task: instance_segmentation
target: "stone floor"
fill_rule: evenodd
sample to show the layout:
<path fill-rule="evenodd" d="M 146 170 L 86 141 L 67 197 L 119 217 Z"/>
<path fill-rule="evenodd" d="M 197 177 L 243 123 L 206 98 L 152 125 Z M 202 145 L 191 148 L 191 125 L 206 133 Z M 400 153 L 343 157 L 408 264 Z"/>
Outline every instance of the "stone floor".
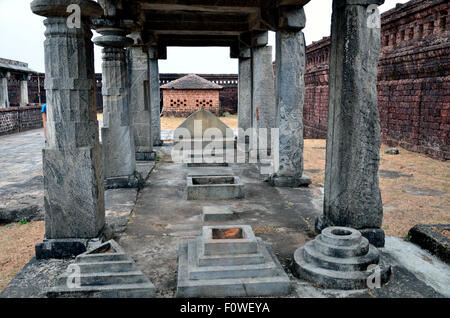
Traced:
<path fill-rule="evenodd" d="M 223 223 L 248 224 L 252 226 L 255 234 L 271 245 L 292 282 L 292 293 L 287 297 L 450 297 L 450 267 L 429 253 L 406 241 L 392 237 L 387 237 L 386 246 L 382 251 L 384 257 L 393 267 L 393 275 L 391 281 L 380 289 L 355 291 L 323 290 L 292 276 L 290 266 L 294 250 L 314 238 L 313 227 L 314 218 L 321 214 L 323 188 L 272 188 L 264 179 L 255 165 L 233 165 L 227 168 L 207 168 L 210 172 L 173 163 L 170 159 L 170 147 L 160 147 L 159 159 L 155 166 L 139 167 L 151 172 L 143 189 L 139 191 L 126 189 L 107 191 L 106 195 L 107 207 L 107 222 L 115 229 L 117 240 L 134 259 L 139 267 L 155 285 L 157 290 L 157 297 L 174 297 L 177 280 L 177 258 L 178 244 L 198 235 L 203 224 L 201 216 L 202 207 L 206 205 L 225 205 L 231 207 L 238 216 L 237 220 Z M 186 175 L 192 171 L 199 173 L 214 173 L 231 172 L 240 177 L 245 186 L 246 197 L 242 199 L 218 201 L 187 201 L 185 195 Z M 71 260 L 57 260 L 37 261 L 33 258 L 0 294 L 0 297 L 43 297 L 45 289 L 52 286 L 56 275 L 63 272 Z M 31 138 L 39 138 L 39 131 L 27 132 Z M 17 173 L 0 172 L 12 180 Z M 36 169 L 40 164 L 31 164 L 24 169 Z M 15 138 L 24 138 L 19 136 L 9 136 L 2 139 Z"/>
<path fill-rule="evenodd" d="M 30 220 L 43 219 L 43 199 L 42 152 L 41 150 L 44 146 L 43 129 L 39 129 L 0 137 L 0 167 L 5 167 L 0 170 L 0 223 L 7 222 L 11 220 L 17 221 L 24 217 Z"/>

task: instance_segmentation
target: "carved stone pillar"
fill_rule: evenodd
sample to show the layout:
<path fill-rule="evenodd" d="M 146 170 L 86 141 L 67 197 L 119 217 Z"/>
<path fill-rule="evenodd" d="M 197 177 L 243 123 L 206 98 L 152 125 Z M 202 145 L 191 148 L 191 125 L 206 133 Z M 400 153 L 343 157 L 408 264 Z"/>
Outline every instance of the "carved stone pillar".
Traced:
<path fill-rule="evenodd" d="M 160 113 L 160 95 L 159 72 L 158 59 L 160 58 L 160 54 L 157 47 L 149 47 L 149 70 L 150 92 L 150 104 L 152 115 L 151 120 L 152 126 L 152 130 L 153 146 L 162 146 L 161 134 Z"/>
<path fill-rule="evenodd" d="M 136 174 L 135 147 L 133 132 L 131 126 L 129 103 L 129 97 L 130 99 L 125 47 L 131 45 L 134 41 L 130 38 L 126 37 L 127 30 L 120 26 L 120 21 L 108 20 L 105 19 L 104 26 L 98 26 L 102 21 L 96 21 L 97 29 L 101 36 L 94 38 L 94 43 L 103 47 L 102 80 L 103 110 L 103 126 L 101 130 L 104 162 L 105 188 L 134 187 L 138 186 L 138 178 Z"/>
<path fill-rule="evenodd" d="M 372 10 L 367 7 L 371 4 L 382 4 L 384 0 L 352 0 L 340 1 L 334 0 L 333 5 L 329 86 L 328 129 L 325 179 L 324 212 L 323 219 L 319 219 L 316 225 L 318 230 L 326 226 L 345 226 L 358 229 L 375 246 L 384 246 L 384 232 L 381 228 L 383 211 L 378 179 L 379 155 L 381 141 L 380 134 L 379 115 L 377 103 L 377 69 L 380 50 L 380 29 L 368 23 Z"/>
<path fill-rule="evenodd" d="M 239 55 L 239 68 L 238 91 L 238 127 L 244 130 L 244 133 L 248 129 L 252 127 L 252 69 L 251 48 L 240 50 Z"/>
<path fill-rule="evenodd" d="M 280 11 L 280 28 L 276 34 L 276 97 L 277 101 L 276 120 L 276 125 L 279 129 L 279 171 L 270 176 L 270 182 L 273 186 L 286 187 L 291 187 L 306 186 L 311 184 L 311 180 L 303 174 L 303 108 L 305 93 L 305 87 L 304 78 L 306 63 L 306 53 L 304 33 L 300 30 L 304 28 L 306 21 L 305 13 L 303 8 L 286 9 L 282 8 Z"/>
<path fill-rule="evenodd" d="M 43 154 L 45 224 L 45 240 L 36 246 L 36 258 L 56 258 L 73 256 L 85 251 L 89 240 L 100 235 L 104 227 L 105 221 L 104 196 L 98 128 L 96 113 L 93 47 L 89 19 L 100 15 L 103 11 L 98 4 L 89 0 L 78 0 L 81 10 L 81 27 L 68 28 L 66 8 L 72 1 L 34 0 L 31 4 L 31 9 L 36 14 L 47 17 L 44 23 L 46 27 L 45 36 L 45 67 L 46 75 L 45 84 L 47 100 L 47 142 Z"/>
<path fill-rule="evenodd" d="M 148 47 L 142 45 L 138 46 L 133 46 L 128 49 L 128 63 L 130 78 L 129 77 L 130 93 L 130 118 L 134 137 L 136 156 L 136 160 L 151 160 L 154 158 L 153 147 L 153 139 L 151 133 L 152 128 L 151 121 L 150 93 L 149 76 L 149 70 Z"/>
<path fill-rule="evenodd" d="M 258 139 L 258 155 L 266 156 L 265 152 L 270 153 L 270 142 L 271 140 L 270 129 L 275 127 L 275 108 L 276 104 L 275 97 L 274 75 L 272 63 L 272 46 L 266 46 L 268 37 L 267 31 L 254 38 L 252 45 L 252 99 L 253 117 L 252 122 L 253 128 L 258 128 L 258 138 L 252 138 L 252 140 Z M 267 143 L 261 141 L 260 128 L 267 129 Z M 254 146 L 250 145 L 251 152 L 256 149 Z"/>

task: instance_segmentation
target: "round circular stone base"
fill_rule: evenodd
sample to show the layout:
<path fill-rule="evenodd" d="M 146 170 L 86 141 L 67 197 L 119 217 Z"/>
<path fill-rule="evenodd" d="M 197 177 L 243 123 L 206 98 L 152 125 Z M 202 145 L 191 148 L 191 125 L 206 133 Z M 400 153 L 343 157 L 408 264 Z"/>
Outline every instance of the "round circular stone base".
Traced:
<path fill-rule="evenodd" d="M 293 273 L 298 277 L 316 284 L 321 287 L 331 289 L 357 289 L 376 288 L 380 287 L 389 280 L 391 272 L 391 268 L 382 262 L 380 258 L 379 252 L 374 246 L 369 244 L 366 238 L 362 237 L 360 232 L 352 228 L 338 227 L 330 227 L 323 230 L 321 234 L 314 240 L 309 242 L 302 247 L 297 249 L 294 254 L 293 269 Z"/>

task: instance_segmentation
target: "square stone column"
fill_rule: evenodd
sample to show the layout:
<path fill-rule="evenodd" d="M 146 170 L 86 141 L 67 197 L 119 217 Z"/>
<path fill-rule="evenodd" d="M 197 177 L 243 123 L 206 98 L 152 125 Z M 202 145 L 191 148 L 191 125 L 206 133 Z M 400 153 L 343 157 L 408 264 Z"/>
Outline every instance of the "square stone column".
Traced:
<path fill-rule="evenodd" d="M 94 62 L 92 36 L 88 20 L 99 15 L 103 12 L 97 3 L 87 0 L 80 1 L 82 18 L 80 27 L 68 28 L 65 15 L 66 7 L 72 2 L 66 1 L 36 0 L 31 3 L 31 10 L 36 14 L 49 17 L 44 21 L 46 27 L 44 44 L 45 52 L 45 85 L 47 100 L 47 141 L 43 154 L 45 225 L 45 237 L 44 242 L 36 246 L 36 258 L 56 258 L 73 256 L 85 251 L 89 239 L 99 237 L 105 224 L 104 196 L 100 146 L 96 113 Z"/>
<path fill-rule="evenodd" d="M 305 87 L 304 78 L 306 63 L 306 51 L 304 34 L 301 30 L 305 27 L 306 20 L 303 8 L 297 8 L 284 11 L 281 9 L 280 15 L 282 24 L 276 34 L 276 98 L 277 102 L 276 117 L 276 125 L 279 129 L 279 170 L 273 174 L 269 178 L 271 185 L 282 187 L 291 187 L 306 186 L 312 182 L 308 177 L 303 175 L 303 108 L 305 92 Z"/>
<path fill-rule="evenodd" d="M 29 102 L 28 93 L 28 85 L 29 75 L 25 75 L 20 81 L 20 106 L 27 106 Z"/>
<path fill-rule="evenodd" d="M 326 160 L 324 206 L 324 218 L 316 223 L 318 230 L 326 226 L 345 226 L 358 229 L 374 245 L 379 247 L 384 245 L 384 233 L 381 228 L 383 211 L 378 179 L 379 155 L 381 141 L 377 97 L 377 69 L 380 50 L 380 30 L 368 23 L 373 10 L 367 7 L 371 4 L 382 4 L 384 0 L 352 0 L 340 1 L 334 0 L 333 5 L 329 86 L 328 130 Z"/>
<path fill-rule="evenodd" d="M 244 130 L 244 133 L 248 129 L 252 127 L 252 71 L 251 48 L 240 50 L 239 55 L 239 62 L 238 95 L 238 127 Z"/>
<path fill-rule="evenodd" d="M 275 92 L 274 75 L 272 63 L 272 46 L 257 46 L 252 49 L 252 96 L 253 120 L 252 118 L 253 128 L 258 128 L 258 138 L 252 138 L 258 140 L 258 155 L 266 157 L 266 152 L 270 155 L 271 137 L 271 128 L 275 128 L 276 108 Z M 260 128 L 267 128 L 267 143 L 261 144 Z M 254 145 L 250 145 L 250 149 L 254 151 L 256 149 Z"/>
<path fill-rule="evenodd" d="M 126 53 L 124 47 L 128 46 L 134 41 L 126 36 L 127 30 L 117 27 L 98 27 L 97 30 L 102 36 L 94 38 L 94 43 L 103 47 L 102 80 L 103 110 L 103 126 L 101 130 L 104 162 L 105 188 L 137 187 L 139 181 L 136 173 L 135 146 L 133 132 L 131 126 L 129 102 L 130 96 L 126 58 Z M 106 20 L 104 24 L 109 24 Z"/>
<path fill-rule="evenodd" d="M 153 139 L 151 133 L 151 117 L 150 98 L 149 69 L 148 48 L 145 46 L 133 46 L 128 49 L 127 55 L 129 71 L 130 101 L 130 114 L 131 126 L 133 131 L 135 146 L 135 154 L 136 160 L 150 160 L 154 157 L 153 150 Z"/>
<path fill-rule="evenodd" d="M 7 77 L 9 77 L 9 73 L 7 72 L 0 72 L 0 108 L 4 108 L 9 107 L 8 85 L 8 82 Z"/>
<path fill-rule="evenodd" d="M 162 146 L 161 134 L 160 113 L 160 82 L 159 84 L 158 48 L 156 47 L 149 47 L 149 70 L 150 92 L 150 105 L 152 114 L 151 119 L 152 126 L 152 130 L 153 146 Z"/>

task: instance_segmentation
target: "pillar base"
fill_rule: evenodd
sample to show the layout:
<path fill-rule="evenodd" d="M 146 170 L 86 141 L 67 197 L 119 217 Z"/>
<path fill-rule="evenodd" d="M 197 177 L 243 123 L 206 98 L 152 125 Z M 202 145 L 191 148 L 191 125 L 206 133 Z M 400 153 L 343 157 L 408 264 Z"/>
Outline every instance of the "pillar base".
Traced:
<path fill-rule="evenodd" d="M 105 190 L 109 189 L 126 188 L 138 188 L 141 184 L 141 178 L 140 176 L 136 171 L 133 175 L 105 178 L 104 183 L 104 188 Z"/>
<path fill-rule="evenodd" d="M 155 160 L 155 152 L 136 152 L 135 155 L 135 159 L 138 161 L 151 161 Z"/>
<path fill-rule="evenodd" d="M 99 238 L 89 239 L 72 238 L 62 239 L 46 239 L 44 238 L 43 242 L 39 243 L 35 245 L 35 251 L 36 259 L 40 260 L 43 259 L 48 259 L 52 258 L 57 259 L 72 258 L 78 255 L 87 251 L 88 249 L 97 245 L 100 245 L 101 241 Z"/>
<path fill-rule="evenodd" d="M 383 230 L 379 228 L 364 228 L 362 229 L 358 229 L 359 232 L 361 232 L 362 236 L 368 239 L 369 243 L 373 245 L 378 248 L 384 247 L 385 243 L 385 235 L 384 230 Z M 326 224 L 323 219 L 323 216 L 321 216 L 316 218 L 315 223 L 315 232 L 319 234 L 320 234 L 323 229 L 329 226 L 334 226 L 332 225 Z M 351 227 L 351 225 L 347 225 L 345 226 Z"/>
<path fill-rule="evenodd" d="M 279 187 L 305 187 L 309 186 L 312 182 L 312 180 L 305 174 L 303 174 L 301 178 L 296 177 L 286 176 L 270 176 L 269 181 L 272 186 Z"/>

